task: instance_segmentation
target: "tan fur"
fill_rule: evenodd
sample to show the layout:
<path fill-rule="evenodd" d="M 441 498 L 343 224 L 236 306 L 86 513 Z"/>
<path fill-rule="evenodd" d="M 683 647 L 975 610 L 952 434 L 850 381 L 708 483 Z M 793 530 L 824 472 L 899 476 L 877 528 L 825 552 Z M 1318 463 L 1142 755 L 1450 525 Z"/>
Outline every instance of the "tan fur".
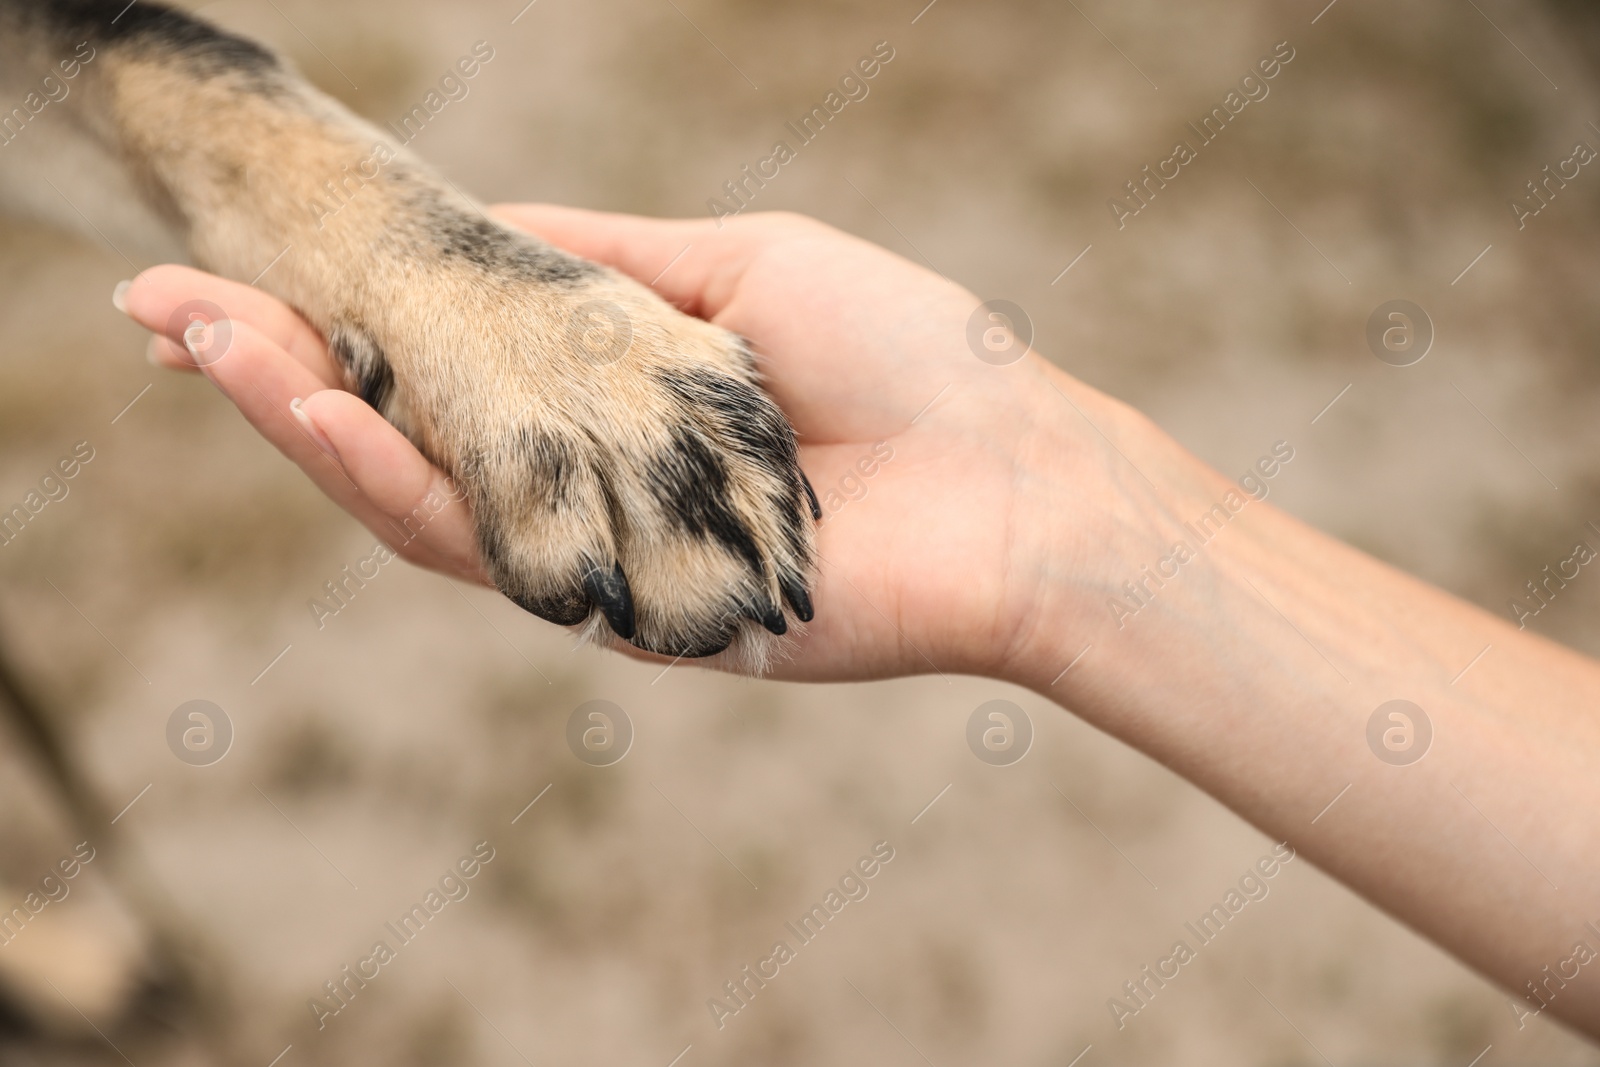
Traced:
<path fill-rule="evenodd" d="M 782 612 L 785 585 L 808 584 L 812 534 L 787 424 L 763 394 L 752 393 L 732 415 L 674 392 L 662 379 L 714 372 L 720 381 L 758 387 L 749 358 L 739 338 L 680 313 L 630 278 L 592 267 L 577 281 L 552 280 L 512 264 L 439 253 L 439 234 L 492 227 L 479 208 L 386 136 L 307 86 L 283 68 L 197 73 L 179 49 L 106 46 L 86 73 L 76 124 L 102 155 L 118 160 L 149 213 L 164 220 L 203 268 L 257 285 L 293 306 L 330 339 L 354 338 L 357 354 L 374 345 L 392 372 L 393 387 L 380 408 L 421 450 L 466 487 L 480 525 L 490 574 L 502 590 L 527 605 L 582 600 L 586 569 L 620 564 L 632 593 L 639 646 L 670 656 L 702 654 L 733 636 L 736 658 L 758 670 L 778 645 L 753 619 Z M 663 471 L 686 436 L 725 474 L 725 486 L 676 501 L 662 485 L 695 483 Z M 582 307 L 599 300 L 632 336 L 622 358 L 606 363 L 586 347 Z M 364 183 L 332 214 L 310 210 L 327 186 L 371 158 L 378 146 L 391 155 L 377 179 Z M 771 420 L 782 427 L 783 453 L 752 458 L 740 437 Z M 760 560 L 753 562 L 725 536 L 690 529 L 701 511 L 744 531 Z M 559 266 L 569 258 L 521 235 L 500 249 Z M 569 462 L 553 463 L 528 441 L 556 441 Z M 369 362 L 350 367 L 353 387 Z"/>

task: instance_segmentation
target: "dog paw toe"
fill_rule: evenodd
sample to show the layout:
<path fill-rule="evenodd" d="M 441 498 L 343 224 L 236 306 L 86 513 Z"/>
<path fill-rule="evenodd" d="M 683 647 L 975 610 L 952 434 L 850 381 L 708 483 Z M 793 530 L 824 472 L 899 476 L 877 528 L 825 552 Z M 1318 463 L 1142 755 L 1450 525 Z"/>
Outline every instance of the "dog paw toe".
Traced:
<path fill-rule="evenodd" d="M 387 414 L 464 487 L 475 510 L 481 551 L 490 577 L 511 600 L 543 619 L 569 627 L 599 618 L 616 638 L 674 659 L 711 656 L 735 647 L 758 668 L 785 634 L 814 616 L 809 591 L 818 500 L 799 466 L 794 430 L 760 386 L 748 348 L 740 339 L 708 323 L 683 315 L 631 281 L 599 268 L 554 288 L 524 279 L 505 280 L 471 302 L 497 308 L 486 331 L 441 329 L 433 319 L 421 318 L 428 359 L 395 360 Z M 363 366 L 371 378 L 372 353 L 384 353 L 395 343 L 373 339 Z"/>

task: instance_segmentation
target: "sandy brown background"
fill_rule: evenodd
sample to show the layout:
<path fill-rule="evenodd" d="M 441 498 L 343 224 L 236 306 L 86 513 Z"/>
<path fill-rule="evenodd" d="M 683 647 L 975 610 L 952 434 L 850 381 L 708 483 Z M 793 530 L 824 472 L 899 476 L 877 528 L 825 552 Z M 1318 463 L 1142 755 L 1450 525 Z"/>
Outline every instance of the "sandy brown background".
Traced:
<path fill-rule="evenodd" d="M 106 247 L 7 222 L 0 247 L 0 502 L 9 506 L 80 439 L 97 458 L 1 557 L 0 630 L 112 813 L 116 845 L 145 870 L 155 910 L 177 919 L 212 1002 L 201 1010 L 158 997 L 101 1035 L 55 1004 L 51 1029 L 0 1039 L 0 1063 L 51 1065 L 250 1063 L 341 1064 L 789 1064 L 1052 1064 L 1158 1064 L 1456 1064 L 1586 1064 L 1600 1063 L 1596 1048 L 1543 1019 L 1519 1031 L 1504 994 L 1299 860 L 1124 1031 L 1114 1028 L 1105 1001 L 1227 890 L 1271 843 L 1181 780 L 1038 698 L 991 682 L 934 676 L 875 685 L 798 687 L 647 667 L 585 649 L 491 594 L 393 564 L 320 632 L 306 606 L 323 581 L 370 551 L 371 538 L 313 491 L 204 381 L 154 373 L 108 295 L 130 266 Z M 1380 3 L 959 0 L 788 4 L 742 0 L 556 0 L 483 2 L 223 0 L 205 13 L 277 45 L 321 86 L 380 123 L 400 116 L 481 39 L 497 56 L 412 146 L 477 195 L 691 216 L 881 39 L 897 57 L 756 202 L 811 213 L 1027 309 L 1041 350 L 1076 375 L 1137 405 L 1223 471 L 1242 470 L 1281 438 L 1297 448 L 1271 498 L 1310 522 L 1496 611 L 1600 517 L 1600 305 L 1594 298 L 1600 167 L 1590 166 L 1520 233 L 1507 202 L 1578 139 L 1600 146 L 1592 29 L 1582 7 L 1486 0 Z M 880 839 L 897 851 L 870 890 L 719 1033 L 704 1004 Z M 319 1033 L 305 1002 L 481 839 L 497 856 L 425 933 Z M 1215 145 L 1119 232 L 1105 202 L 1284 39 L 1297 56 Z M 0 755 L 1 882 L 19 895 L 73 840 L 10 740 Z M 1375 360 L 1362 335 L 1372 309 L 1395 297 L 1422 304 L 1438 333 L 1425 361 L 1400 370 Z M 570 711 L 591 698 L 621 704 L 638 731 L 632 752 L 613 768 L 583 766 L 563 740 Z M 1009 769 L 980 764 L 963 739 L 972 709 L 995 697 L 1020 703 L 1038 733 L 1031 753 Z M 167 750 L 167 716 L 195 697 L 222 705 L 238 734 L 222 763 L 194 769 Z M 1532 625 L 1589 653 L 1600 653 L 1600 580 L 1586 572 Z M 96 905 L 88 888 L 47 919 Z"/>

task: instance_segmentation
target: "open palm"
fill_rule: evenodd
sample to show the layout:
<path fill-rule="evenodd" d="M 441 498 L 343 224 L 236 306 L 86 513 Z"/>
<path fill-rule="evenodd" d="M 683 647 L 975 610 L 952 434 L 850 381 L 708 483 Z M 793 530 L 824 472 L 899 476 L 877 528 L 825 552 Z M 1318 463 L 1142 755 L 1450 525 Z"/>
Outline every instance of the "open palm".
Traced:
<path fill-rule="evenodd" d="M 937 671 L 993 673 L 1024 636 L 1047 565 L 1044 510 L 1061 507 L 1062 478 L 1034 479 L 1028 472 L 1072 462 L 1082 449 L 1060 447 L 1060 434 L 1037 431 L 1060 422 L 1061 390 L 1082 390 L 1031 353 L 1004 367 L 978 359 L 967 335 L 979 302 L 966 290 L 876 246 L 796 215 L 756 215 L 729 221 L 665 221 L 544 206 L 505 206 L 498 215 L 560 246 L 646 281 L 679 307 L 751 339 L 767 387 L 793 422 L 802 446 L 802 462 L 824 506 L 815 620 L 773 674 L 792 679 L 831 680 Z M 260 430 L 338 502 L 413 562 L 475 581 L 485 581 L 465 503 L 452 499 L 448 480 L 375 412 L 348 392 L 320 337 L 288 308 L 257 290 L 176 266 L 147 271 L 119 298 L 131 316 L 158 333 L 151 351 L 159 363 L 202 369 Z M 185 339 L 172 317 L 185 301 L 214 302 L 229 319 L 226 359 L 206 358 L 204 330 Z M 404 534 L 404 522 L 430 494 L 444 509 L 414 536 Z"/>

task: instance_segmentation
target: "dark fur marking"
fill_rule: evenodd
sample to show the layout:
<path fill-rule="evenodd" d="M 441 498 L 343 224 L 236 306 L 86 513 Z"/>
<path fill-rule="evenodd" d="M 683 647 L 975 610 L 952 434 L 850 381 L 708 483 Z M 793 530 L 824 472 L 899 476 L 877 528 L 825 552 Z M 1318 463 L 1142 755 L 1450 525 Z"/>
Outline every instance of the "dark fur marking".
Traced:
<path fill-rule="evenodd" d="M 578 487 L 575 476 L 578 469 L 577 452 L 569 442 L 559 437 L 525 427 L 519 430 L 517 453 L 530 466 L 529 479 L 530 487 L 551 510 L 559 510 L 572 505 Z"/>
<path fill-rule="evenodd" d="M 552 249 L 539 246 L 520 238 L 481 218 L 434 220 L 431 227 L 442 252 L 447 256 L 458 257 L 500 277 L 512 276 L 525 281 L 550 284 L 569 284 L 589 278 L 598 273 L 598 268 L 586 262 Z"/>
<path fill-rule="evenodd" d="M 511 587 L 508 580 L 512 575 L 512 569 L 508 562 L 509 549 L 506 533 L 491 502 L 481 492 L 473 492 L 472 502 L 477 515 L 476 534 L 481 556 L 492 579 L 501 593 L 536 615 L 541 614 L 518 599 L 523 595 L 520 589 Z"/>
<path fill-rule="evenodd" d="M 362 374 L 357 383 L 359 396 L 370 406 L 381 413 L 385 411 L 389 400 L 393 394 L 394 384 L 392 370 L 386 361 L 380 360 L 368 366 L 368 372 Z"/>
<path fill-rule="evenodd" d="M 509 598 L 525 610 L 547 621 L 564 626 L 578 625 L 587 619 L 592 607 L 586 595 L 577 590 L 553 595 L 535 596 L 508 593 Z"/>
<path fill-rule="evenodd" d="M 370 406 L 384 414 L 394 392 L 393 372 L 382 348 L 368 332 L 359 326 L 343 325 L 332 329 L 328 338 L 330 350 L 347 373 L 355 392 Z"/>
<path fill-rule="evenodd" d="M 423 240 L 445 257 L 467 262 L 500 280 L 567 286 L 598 276 L 602 268 L 537 241 L 530 236 L 519 234 L 445 199 L 438 190 L 426 186 L 416 188 L 408 198 L 415 217 L 423 220 Z"/>
<path fill-rule="evenodd" d="M 762 467 L 799 491 L 798 452 L 792 428 L 777 407 L 756 388 L 744 382 L 709 370 L 697 369 L 682 373 L 665 372 L 657 376 L 662 385 L 689 405 L 715 414 L 717 425 L 739 454 Z"/>
<path fill-rule="evenodd" d="M 809 563 L 810 555 L 806 541 L 804 520 L 794 500 L 776 496 L 769 498 L 769 502 L 782 519 L 782 531 L 787 545 L 794 559 L 803 563 Z"/>
<path fill-rule="evenodd" d="M 508 543 L 504 524 L 497 521 L 491 505 L 478 494 L 474 494 L 473 503 L 479 510 L 477 537 L 481 553 L 489 571 L 501 593 L 525 610 L 546 621 L 565 626 L 577 625 L 587 619 L 592 606 L 576 575 L 571 576 L 572 585 L 556 592 L 530 593 L 508 563 Z"/>
<path fill-rule="evenodd" d="M 727 649 L 736 635 L 736 631 L 730 631 L 725 634 L 714 638 L 702 645 L 692 646 L 684 650 L 654 649 L 649 650 L 661 655 L 670 655 L 685 659 L 705 658 L 719 654 Z"/>
<path fill-rule="evenodd" d="M 33 18 L 72 39 L 108 44 L 126 43 L 135 46 L 165 49 L 184 58 L 196 73 L 209 77 L 237 71 L 261 79 L 282 69 L 275 55 L 254 42 L 230 34 L 185 13 L 145 0 L 130 5 L 126 0 L 45 0 L 36 3 L 7 5 L 26 18 Z"/>
<path fill-rule="evenodd" d="M 681 528 L 694 536 L 714 538 L 759 574 L 762 570 L 761 556 L 752 534 L 727 502 L 728 474 L 721 460 L 698 433 L 684 427 L 673 429 L 671 449 L 657 457 L 650 467 L 650 480 L 662 506 Z"/>
<path fill-rule="evenodd" d="M 665 639 L 660 643 L 660 647 L 638 646 L 658 654 L 681 658 L 703 658 L 719 654 L 729 647 L 738 633 L 737 616 L 728 613 L 715 622 L 689 633 Z"/>
<path fill-rule="evenodd" d="M 718 427 L 736 452 L 774 475 L 788 494 L 769 496 L 769 501 L 781 519 L 782 532 L 793 559 L 808 566 L 810 557 L 800 500 L 803 494 L 815 520 L 820 517 L 820 505 L 798 464 L 798 451 L 792 428 L 777 407 L 761 392 L 747 383 L 710 370 L 698 369 L 683 373 L 663 373 L 658 378 L 667 389 L 692 407 L 713 413 Z"/>

